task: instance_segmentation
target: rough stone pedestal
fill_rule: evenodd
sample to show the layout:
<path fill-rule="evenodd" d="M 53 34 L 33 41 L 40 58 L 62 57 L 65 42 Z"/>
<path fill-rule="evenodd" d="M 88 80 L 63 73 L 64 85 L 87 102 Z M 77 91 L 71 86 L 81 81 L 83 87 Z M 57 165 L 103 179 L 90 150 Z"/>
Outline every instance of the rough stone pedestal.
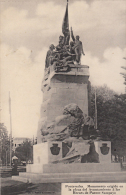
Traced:
<path fill-rule="evenodd" d="M 14 179 L 22 181 L 26 181 L 35 183 L 72 182 L 89 182 L 96 181 L 102 182 L 126 181 L 126 175 L 121 172 L 120 164 L 116 163 L 111 163 L 111 142 L 94 142 L 96 151 L 99 156 L 99 163 L 81 163 L 81 157 L 89 152 L 89 146 L 86 141 L 82 139 L 77 142 L 72 142 L 72 147 L 66 152 L 64 152 L 63 141 L 48 141 L 42 144 L 43 138 L 41 130 L 44 127 L 45 121 L 47 125 L 54 120 L 58 116 L 62 115 L 63 110 L 65 106 L 72 103 L 77 104 L 84 114 L 90 115 L 89 112 L 90 93 L 89 72 L 89 66 L 76 66 L 74 64 L 69 72 L 54 72 L 53 67 L 50 67 L 50 74 L 46 73 L 42 84 L 43 98 L 43 102 L 41 106 L 40 118 L 38 126 L 37 137 L 38 144 L 34 146 L 34 164 L 27 165 L 27 173 L 19 173 L 19 177 L 12 177 Z M 70 161 L 74 161 L 74 163 L 67 163 Z"/>
<path fill-rule="evenodd" d="M 89 79 L 89 67 L 85 65 L 78 66 L 72 65 L 71 66 L 71 70 L 68 72 L 60 72 L 56 73 L 53 69 L 53 65 L 51 68 L 50 73 L 47 77 L 46 74 L 42 83 L 43 99 L 43 101 L 41 107 L 40 114 L 40 118 L 38 126 L 37 136 L 37 140 L 38 144 L 43 142 L 43 138 L 41 134 L 41 130 L 45 123 L 48 124 L 53 121 L 56 117 L 61 115 L 63 114 L 63 110 L 66 105 L 73 103 L 78 105 L 80 109 L 84 112 L 83 113 L 88 115 L 89 111 L 89 103 L 88 103 L 90 99 L 90 83 L 88 79 Z"/>

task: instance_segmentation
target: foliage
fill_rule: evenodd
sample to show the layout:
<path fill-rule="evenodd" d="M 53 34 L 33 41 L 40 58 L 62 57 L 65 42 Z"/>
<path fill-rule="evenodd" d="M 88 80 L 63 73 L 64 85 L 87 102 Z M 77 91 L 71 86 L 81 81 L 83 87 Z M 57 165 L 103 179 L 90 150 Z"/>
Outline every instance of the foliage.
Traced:
<path fill-rule="evenodd" d="M 10 159 L 9 160 L 10 156 L 10 140 L 9 140 L 7 128 L 4 126 L 4 123 L 0 123 L 0 149 L 2 164 L 5 165 L 6 163 L 6 154 L 7 156 L 7 163 L 9 163 Z"/>
<path fill-rule="evenodd" d="M 126 94 L 117 95 L 115 92 L 115 96 L 110 89 L 105 88 L 104 90 L 101 88 L 97 88 L 98 93 L 97 94 L 97 113 L 98 129 L 100 132 L 103 140 L 110 140 L 112 143 L 112 152 L 117 154 L 120 155 L 123 153 L 126 153 Z M 92 113 L 92 117 L 94 117 L 94 93 L 94 88 L 92 91 L 91 99 Z M 106 90 L 107 89 L 108 96 L 104 95 L 106 91 Z"/>
<path fill-rule="evenodd" d="M 34 161 L 33 160 L 33 146 L 31 141 L 27 140 L 25 141 L 20 145 L 22 146 L 17 147 L 15 151 L 15 155 L 22 161 L 24 161 L 28 162 L 28 160 Z"/>
<path fill-rule="evenodd" d="M 125 81 L 124 80 L 124 85 L 126 85 L 126 66 L 122 66 L 121 68 L 125 70 L 124 72 L 120 73 L 123 77 Z M 126 61 L 126 58 L 122 58 L 125 59 Z"/>

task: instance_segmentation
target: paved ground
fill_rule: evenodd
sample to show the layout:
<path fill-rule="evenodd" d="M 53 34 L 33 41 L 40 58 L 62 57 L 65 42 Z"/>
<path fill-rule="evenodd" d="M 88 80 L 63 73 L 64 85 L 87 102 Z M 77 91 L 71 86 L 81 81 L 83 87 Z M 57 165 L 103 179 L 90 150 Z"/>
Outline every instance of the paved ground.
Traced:
<path fill-rule="evenodd" d="M 46 184 L 27 184 L 22 182 L 11 180 L 11 178 L 1 178 L 1 195 L 23 195 L 21 194 L 30 195 L 28 194 L 37 195 L 35 194 L 40 195 L 40 194 L 43 195 L 61 195 L 61 185 L 60 183 L 52 184 L 54 183 Z"/>
<path fill-rule="evenodd" d="M 11 180 L 11 177 L 7 177 L 5 178 L 0 178 L 0 181 L 1 193 L 0 195 L 22 195 L 22 194 L 27 195 L 31 194 L 34 195 L 61 195 L 61 184 L 59 183 L 48 183 L 44 184 L 40 183 L 37 184 L 25 183 L 19 181 Z M 125 169 L 122 171 L 126 171 Z"/>

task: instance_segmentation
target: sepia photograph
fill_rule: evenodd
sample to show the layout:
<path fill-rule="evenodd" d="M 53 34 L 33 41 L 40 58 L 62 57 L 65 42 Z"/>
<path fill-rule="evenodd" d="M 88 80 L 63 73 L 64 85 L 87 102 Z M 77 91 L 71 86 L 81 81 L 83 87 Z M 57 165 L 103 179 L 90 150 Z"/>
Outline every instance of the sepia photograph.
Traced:
<path fill-rule="evenodd" d="M 0 195 L 30 195 L 28 194 L 59 195 L 90 194 L 126 195 L 126 0 L 18 0 L 0 0 L 0 113 Z"/>

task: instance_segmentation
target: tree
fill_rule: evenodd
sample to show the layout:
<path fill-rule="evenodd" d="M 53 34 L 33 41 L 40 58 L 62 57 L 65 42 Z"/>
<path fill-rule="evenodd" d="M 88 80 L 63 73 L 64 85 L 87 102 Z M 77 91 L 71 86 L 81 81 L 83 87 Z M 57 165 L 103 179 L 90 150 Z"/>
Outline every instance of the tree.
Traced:
<path fill-rule="evenodd" d="M 126 70 L 126 66 L 122 66 L 121 68 L 125 70 L 125 72 L 119 73 L 122 74 L 123 77 L 125 81 L 124 80 L 124 85 L 126 85 Z M 126 89 L 125 87 L 125 91 L 126 93 Z M 126 61 L 126 58 L 122 58 L 125 59 Z"/>
<path fill-rule="evenodd" d="M 91 89 L 91 117 L 94 118 L 95 118 L 95 91 L 96 89 L 97 99 L 98 114 L 98 116 L 100 112 L 100 116 L 103 109 L 103 104 L 107 101 L 112 100 L 115 96 L 116 92 L 115 92 L 109 88 L 108 89 L 107 85 L 103 85 L 105 86 L 95 87 L 97 86 L 92 86 Z"/>
<path fill-rule="evenodd" d="M 0 123 L 0 144 L 1 148 L 0 146 L 0 151 L 2 163 L 4 165 L 6 165 L 6 156 L 7 158 L 7 163 L 9 163 L 10 159 L 10 141 L 8 137 L 8 133 L 7 129 L 4 124 L 5 123 Z"/>
<path fill-rule="evenodd" d="M 22 146 L 17 147 L 15 151 L 15 155 L 22 161 L 24 161 L 28 162 L 28 160 L 34 161 L 33 160 L 33 145 L 31 141 L 27 140 L 25 141 L 20 145 Z"/>
<path fill-rule="evenodd" d="M 104 95 L 105 93 L 100 93 L 101 89 L 97 88 L 97 91 L 99 91 L 99 93 L 97 93 L 97 113 L 98 123 L 98 129 L 100 132 L 101 136 L 103 140 L 110 140 L 112 143 L 112 153 L 120 155 L 126 153 L 126 94 L 117 95 L 116 93 L 114 94 L 110 93 L 109 89 L 108 92 L 109 95 L 106 96 Z M 92 116 L 94 116 L 94 90 L 92 90 L 91 102 L 92 110 Z M 104 91 L 105 92 L 106 90 L 107 89 L 101 91 L 103 92 Z"/>

